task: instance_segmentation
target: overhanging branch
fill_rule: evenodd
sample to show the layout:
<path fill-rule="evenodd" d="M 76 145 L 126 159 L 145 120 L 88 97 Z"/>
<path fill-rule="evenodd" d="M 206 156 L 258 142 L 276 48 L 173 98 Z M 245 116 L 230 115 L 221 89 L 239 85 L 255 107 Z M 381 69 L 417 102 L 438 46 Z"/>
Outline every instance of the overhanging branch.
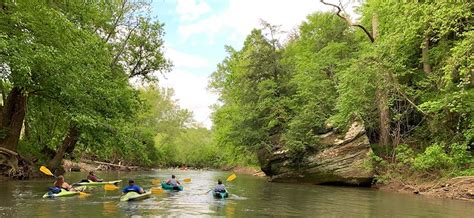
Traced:
<path fill-rule="evenodd" d="M 342 10 L 340 6 L 333 4 L 325 2 L 323 1 L 325 0 L 320 0 L 320 2 L 326 5 L 334 7 L 338 10 L 337 11 L 336 15 L 347 22 L 349 25 L 350 26 L 358 27 L 359 28 L 363 30 L 369 38 L 371 42 L 374 42 L 374 39 L 371 33 L 363 26 L 359 24 L 353 23 L 350 19 L 346 17 L 341 14 Z"/>

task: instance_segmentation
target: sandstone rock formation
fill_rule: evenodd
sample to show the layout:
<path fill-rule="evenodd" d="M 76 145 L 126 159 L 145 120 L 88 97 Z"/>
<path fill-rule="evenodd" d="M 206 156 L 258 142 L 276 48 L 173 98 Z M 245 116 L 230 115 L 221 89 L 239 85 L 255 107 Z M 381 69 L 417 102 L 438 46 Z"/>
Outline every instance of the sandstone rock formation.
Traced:
<path fill-rule="evenodd" d="M 284 147 L 271 151 L 265 149 L 261 149 L 258 154 L 262 170 L 270 179 L 270 181 L 281 182 L 300 182 L 316 184 L 323 184 L 328 183 L 352 185 L 370 185 L 373 178 L 373 172 L 368 166 L 369 160 L 369 153 L 371 149 L 369 144 L 369 140 L 366 134 L 364 125 L 359 122 L 354 122 L 346 133 L 342 135 L 337 134 L 332 131 L 320 136 L 318 142 L 313 146 L 309 147 L 301 154 L 294 154 Z"/>

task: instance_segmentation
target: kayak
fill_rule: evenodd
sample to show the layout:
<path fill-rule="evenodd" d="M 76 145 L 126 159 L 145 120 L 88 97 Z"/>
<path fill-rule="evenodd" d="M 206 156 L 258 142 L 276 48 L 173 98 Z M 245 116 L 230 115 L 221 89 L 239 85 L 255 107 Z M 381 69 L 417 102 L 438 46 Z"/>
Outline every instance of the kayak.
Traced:
<path fill-rule="evenodd" d="M 77 191 L 68 191 L 64 189 L 60 189 L 62 190 L 58 193 L 54 193 L 51 191 L 48 192 L 43 195 L 43 198 L 49 198 L 62 197 L 78 195 L 81 194 L 79 193 L 85 190 L 85 186 L 84 188 L 78 189 L 75 190 Z"/>
<path fill-rule="evenodd" d="M 182 185 L 175 187 L 169 184 L 162 182 L 164 183 L 161 183 L 162 188 L 165 190 L 172 190 L 179 191 L 183 191 L 183 189 L 184 189 Z"/>
<path fill-rule="evenodd" d="M 151 191 L 146 192 L 142 194 L 137 193 L 137 192 L 132 191 L 125 194 L 126 195 L 121 196 L 120 201 L 129 201 L 142 200 L 150 197 L 151 193 Z"/>
<path fill-rule="evenodd" d="M 214 197 L 216 198 L 223 199 L 228 197 L 229 196 L 228 192 L 216 192 L 213 190 L 212 192 Z"/>
<path fill-rule="evenodd" d="M 95 182 L 90 181 L 88 182 L 84 182 L 74 183 L 73 186 L 100 186 L 108 184 L 111 184 L 116 185 L 122 181 L 123 180 L 117 180 L 113 181 L 109 181 Z"/>

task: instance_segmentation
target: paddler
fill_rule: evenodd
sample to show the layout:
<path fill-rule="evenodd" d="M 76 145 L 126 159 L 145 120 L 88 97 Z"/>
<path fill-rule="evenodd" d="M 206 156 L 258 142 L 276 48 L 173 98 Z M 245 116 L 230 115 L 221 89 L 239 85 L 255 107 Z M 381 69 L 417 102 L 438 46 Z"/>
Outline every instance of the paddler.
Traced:
<path fill-rule="evenodd" d="M 90 171 L 87 177 L 87 180 L 94 182 L 102 182 L 103 180 L 97 177 L 93 171 Z"/>
<path fill-rule="evenodd" d="M 221 180 L 219 178 L 218 180 L 218 184 L 215 186 L 214 191 L 214 192 L 218 193 L 222 192 L 223 193 L 227 192 L 226 187 L 223 185 Z"/>
<path fill-rule="evenodd" d="M 177 188 L 180 184 L 181 183 L 177 180 L 175 175 L 172 175 L 171 179 L 168 179 L 166 183 L 166 184 L 171 185 L 175 188 L 176 186 Z"/>
<path fill-rule="evenodd" d="M 55 187 L 61 188 L 66 190 L 69 191 L 69 190 L 73 190 L 72 186 L 68 184 L 68 183 L 64 181 L 64 176 L 60 175 L 61 176 L 58 176 L 54 184 Z"/>
<path fill-rule="evenodd" d="M 146 192 L 139 186 L 137 184 L 136 186 L 134 180 L 130 179 L 128 184 L 130 184 L 124 188 L 122 192 L 125 194 L 132 191 L 137 192 L 137 193 L 142 194 Z"/>

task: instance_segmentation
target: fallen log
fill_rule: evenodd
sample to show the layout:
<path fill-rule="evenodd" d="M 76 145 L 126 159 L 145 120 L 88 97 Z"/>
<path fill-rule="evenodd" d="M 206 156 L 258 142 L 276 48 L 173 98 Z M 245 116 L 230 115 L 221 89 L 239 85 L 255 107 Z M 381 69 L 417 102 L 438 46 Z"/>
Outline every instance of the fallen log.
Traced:
<path fill-rule="evenodd" d="M 96 167 L 100 170 L 123 170 L 130 171 L 137 170 L 141 167 L 135 166 L 129 166 L 116 164 L 99 161 L 83 160 L 83 162 L 86 162 L 96 164 L 100 166 Z"/>

